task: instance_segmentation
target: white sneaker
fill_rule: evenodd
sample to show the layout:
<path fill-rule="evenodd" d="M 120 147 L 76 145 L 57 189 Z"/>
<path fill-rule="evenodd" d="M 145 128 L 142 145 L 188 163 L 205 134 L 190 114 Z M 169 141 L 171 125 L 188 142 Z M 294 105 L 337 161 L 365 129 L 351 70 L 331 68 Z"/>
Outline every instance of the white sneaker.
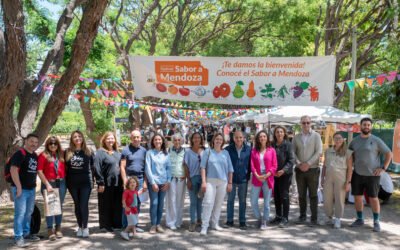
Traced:
<path fill-rule="evenodd" d="M 267 230 L 267 228 L 266 221 L 263 221 L 260 228 L 262 230 Z"/>
<path fill-rule="evenodd" d="M 82 232 L 83 234 L 82 228 L 78 228 L 77 232 L 76 236 L 77 234 L 77 237 L 82 237 Z"/>
<path fill-rule="evenodd" d="M 170 229 L 173 230 L 177 230 L 177 227 L 175 226 L 171 226 Z"/>
<path fill-rule="evenodd" d="M 84 228 L 82 231 L 82 237 L 84 238 L 88 238 L 89 236 L 89 229 L 88 228 Z"/>
<path fill-rule="evenodd" d="M 223 228 L 221 227 L 217 224 L 211 228 L 217 231 L 223 231 Z"/>
<path fill-rule="evenodd" d="M 146 232 L 142 229 L 138 227 L 136 227 L 136 232 L 139 233 L 143 233 Z"/>
<path fill-rule="evenodd" d="M 130 240 L 129 235 L 127 232 L 122 231 L 120 234 L 121 237 L 125 240 L 129 241 Z"/>
<path fill-rule="evenodd" d="M 336 229 L 340 229 L 341 227 L 341 222 L 340 218 L 336 218 L 334 222 L 334 223 L 333 227 Z"/>
<path fill-rule="evenodd" d="M 129 237 L 133 237 L 134 234 L 131 232 L 129 232 L 128 235 Z"/>
<path fill-rule="evenodd" d="M 200 234 L 200 235 L 205 236 L 207 235 L 207 228 L 202 228 Z"/>

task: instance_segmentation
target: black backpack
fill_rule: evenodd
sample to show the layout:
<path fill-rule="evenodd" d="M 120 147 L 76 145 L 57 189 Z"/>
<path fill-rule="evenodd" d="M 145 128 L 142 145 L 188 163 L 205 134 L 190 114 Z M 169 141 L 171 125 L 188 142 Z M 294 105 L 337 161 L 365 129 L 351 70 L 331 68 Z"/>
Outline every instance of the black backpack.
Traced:
<path fill-rule="evenodd" d="M 11 158 L 10 156 L 7 160 L 6 165 L 5 163 L 4 173 L 4 177 L 6 181 L 6 182 L 10 183 L 14 182 L 12 180 L 10 169 L 11 169 L 11 164 L 10 160 Z M 21 152 L 24 157 L 26 156 L 26 152 L 24 148 L 20 148 L 19 151 L 21 151 Z M 18 170 L 20 170 L 19 168 Z"/>
<path fill-rule="evenodd" d="M 41 214 L 39 209 L 35 203 L 33 214 L 32 212 L 31 218 L 30 229 L 30 233 L 31 235 L 35 235 L 39 233 L 41 224 Z"/>

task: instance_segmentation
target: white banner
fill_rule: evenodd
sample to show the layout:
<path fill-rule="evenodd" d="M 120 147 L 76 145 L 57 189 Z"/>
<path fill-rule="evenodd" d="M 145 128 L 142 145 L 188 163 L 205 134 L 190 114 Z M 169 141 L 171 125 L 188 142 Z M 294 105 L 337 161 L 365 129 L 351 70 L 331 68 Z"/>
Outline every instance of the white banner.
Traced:
<path fill-rule="evenodd" d="M 129 58 L 131 73 L 133 77 L 136 99 L 150 96 L 165 99 L 210 103 L 245 105 L 320 105 L 329 106 L 333 104 L 335 77 L 335 56 L 312 57 L 274 58 L 231 57 L 227 58 L 221 57 L 158 57 L 132 56 Z"/>

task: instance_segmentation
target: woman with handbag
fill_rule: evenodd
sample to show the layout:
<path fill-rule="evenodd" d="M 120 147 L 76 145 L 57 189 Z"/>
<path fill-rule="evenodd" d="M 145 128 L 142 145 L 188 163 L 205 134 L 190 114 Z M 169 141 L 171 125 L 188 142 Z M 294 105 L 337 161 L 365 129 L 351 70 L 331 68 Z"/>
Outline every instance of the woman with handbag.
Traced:
<path fill-rule="evenodd" d="M 255 146 L 252 151 L 251 156 L 251 160 L 252 182 L 253 185 L 251 193 L 251 203 L 253 211 L 255 216 L 258 220 L 260 229 L 265 231 L 267 228 L 267 224 L 269 220 L 270 204 L 270 200 L 274 183 L 274 176 L 276 172 L 277 166 L 277 158 L 275 150 L 270 144 L 267 132 L 265 130 L 261 130 L 256 134 L 255 141 Z M 263 218 L 261 215 L 258 202 L 261 189 L 263 193 L 264 203 L 264 209 Z"/>
<path fill-rule="evenodd" d="M 98 187 L 98 197 L 99 219 L 99 227 L 109 232 L 113 232 L 113 229 L 121 228 L 122 224 L 122 199 L 123 187 L 120 172 L 120 166 L 121 154 L 118 150 L 116 138 L 113 132 L 106 132 L 102 137 L 100 141 L 100 148 L 96 153 L 94 160 L 96 182 Z"/>
<path fill-rule="evenodd" d="M 185 172 L 186 172 L 187 187 L 189 191 L 190 203 L 190 222 L 189 231 L 193 233 L 196 229 L 196 226 L 201 226 L 202 222 L 201 220 L 202 210 L 202 204 L 203 198 L 198 196 L 200 191 L 202 182 L 200 172 L 200 166 L 201 158 L 204 152 L 204 140 L 199 132 L 196 132 L 191 135 L 190 140 L 190 149 L 186 151 L 184 159 Z M 196 222 L 196 214 L 197 216 L 197 225 Z"/>
<path fill-rule="evenodd" d="M 54 192 L 53 188 L 58 188 L 61 208 L 66 194 L 65 170 L 64 153 L 61 146 L 60 141 L 56 136 L 49 136 L 45 143 L 44 151 L 39 155 L 38 160 L 38 168 L 37 168 L 39 177 L 42 183 L 41 187 L 41 191 L 43 194 L 45 189 L 49 193 Z M 46 216 L 46 221 L 48 232 L 48 237 L 50 241 L 63 237 L 61 230 L 62 214 L 54 216 Z M 54 227 L 54 221 L 55 223 L 55 230 Z"/>
<path fill-rule="evenodd" d="M 205 152 L 202 157 L 200 166 L 201 170 L 202 183 L 201 188 L 202 192 L 204 193 L 202 217 L 202 226 L 201 235 L 207 235 L 207 231 L 210 224 L 212 228 L 220 232 L 222 229 L 219 225 L 219 219 L 222 205 L 226 192 L 230 192 L 232 189 L 233 166 L 228 152 L 223 149 L 224 141 L 224 136 L 220 133 L 216 133 L 213 138 L 210 145 L 210 149 Z"/>

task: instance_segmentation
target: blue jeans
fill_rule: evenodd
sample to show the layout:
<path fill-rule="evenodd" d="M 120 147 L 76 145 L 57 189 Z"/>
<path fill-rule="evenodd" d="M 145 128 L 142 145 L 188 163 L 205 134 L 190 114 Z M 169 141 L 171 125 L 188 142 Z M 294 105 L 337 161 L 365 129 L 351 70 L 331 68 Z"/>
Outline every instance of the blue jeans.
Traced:
<path fill-rule="evenodd" d="M 251 203 L 254 215 L 259 220 L 261 220 L 261 214 L 260 214 L 258 202 L 259 196 L 261 190 L 261 188 L 263 192 L 264 204 L 264 211 L 263 218 L 264 222 L 269 220 L 270 206 L 271 192 L 272 194 L 271 189 L 270 190 L 266 181 L 263 181 L 262 186 L 257 187 L 253 186 L 251 193 Z"/>
<path fill-rule="evenodd" d="M 150 212 L 151 224 L 152 226 L 159 225 L 160 225 L 162 217 L 164 205 L 165 195 L 166 197 L 166 191 L 161 191 L 163 184 L 158 184 L 159 190 L 158 192 L 154 192 L 152 189 L 151 185 L 149 183 L 148 187 L 150 199 Z"/>
<path fill-rule="evenodd" d="M 60 226 L 62 221 L 62 214 L 59 215 L 53 216 L 46 216 L 46 222 L 48 230 L 53 228 L 54 219 L 55 221 L 56 226 Z M 60 180 L 58 188 L 59 188 L 59 193 L 61 206 L 61 210 L 62 208 L 66 193 L 66 183 L 64 179 L 62 180 Z M 51 186 L 54 188 L 58 187 L 57 186 L 55 182 L 50 182 Z M 46 189 L 45 185 L 42 184 L 41 187 L 41 191 L 43 195 L 43 190 Z"/>
<path fill-rule="evenodd" d="M 122 228 L 126 228 L 128 225 L 128 224 L 127 218 L 125 214 L 125 210 L 123 207 L 122 210 Z M 143 183 L 144 179 L 142 178 L 137 180 L 139 180 L 139 190 L 142 189 L 143 185 Z M 137 205 L 138 211 L 140 214 L 140 210 L 141 202 L 139 198 L 137 199 L 138 203 Z M 139 220 L 139 215 L 138 217 L 138 222 Z M 148 189 L 149 191 L 149 188 Z"/>
<path fill-rule="evenodd" d="M 241 224 L 246 223 L 246 216 L 245 218 L 246 211 L 246 207 L 247 187 L 247 182 L 245 183 L 239 184 L 235 184 L 235 182 L 232 186 L 232 191 L 228 194 L 227 209 L 227 222 L 233 222 L 234 216 L 234 205 L 236 193 L 237 190 L 239 201 L 239 221 Z"/>
<path fill-rule="evenodd" d="M 18 197 L 16 197 L 17 189 L 15 186 L 11 186 L 11 190 L 14 200 L 14 236 L 16 241 L 22 237 L 30 234 L 30 230 L 31 216 L 33 212 L 34 208 L 35 200 L 35 188 L 31 189 L 22 189 L 21 195 Z"/>
<path fill-rule="evenodd" d="M 201 184 L 202 180 L 200 175 L 196 175 L 190 178 L 192 185 L 192 187 L 190 191 L 189 189 L 190 205 L 190 222 L 195 224 L 196 220 L 196 211 L 197 213 L 197 220 L 200 221 L 201 219 L 202 209 L 202 205 L 203 199 L 198 198 L 198 193 L 201 188 Z"/>

